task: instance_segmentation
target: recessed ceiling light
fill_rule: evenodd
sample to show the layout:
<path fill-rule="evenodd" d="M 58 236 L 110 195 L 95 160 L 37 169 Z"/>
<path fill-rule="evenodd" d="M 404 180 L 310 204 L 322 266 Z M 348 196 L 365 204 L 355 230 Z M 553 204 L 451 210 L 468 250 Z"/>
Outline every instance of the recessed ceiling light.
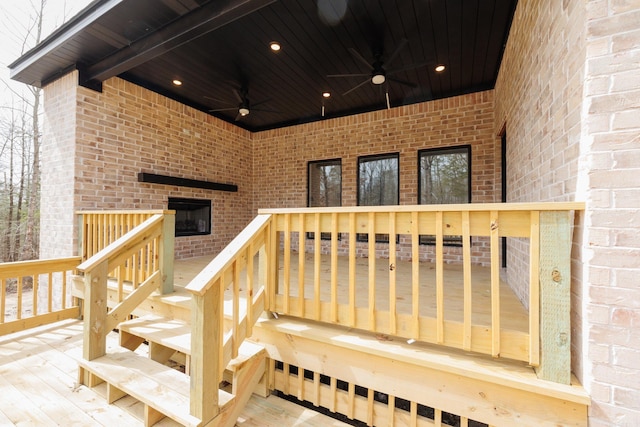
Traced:
<path fill-rule="evenodd" d="M 171 82 L 176 86 L 181 86 L 183 84 L 181 80 L 177 79 L 175 79 Z"/>
<path fill-rule="evenodd" d="M 330 92 L 323 92 L 322 95 L 325 98 L 329 98 L 331 96 Z"/>
<path fill-rule="evenodd" d="M 435 71 L 438 72 L 443 72 L 445 69 L 446 68 L 445 65 L 439 65 L 435 67 Z"/>
<path fill-rule="evenodd" d="M 276 52 L 280 51 L 281 47 L 280 43 L 275 41 L 271 41 L 273 42 L 270 42 L 270 47 L 272 51 Z"/>

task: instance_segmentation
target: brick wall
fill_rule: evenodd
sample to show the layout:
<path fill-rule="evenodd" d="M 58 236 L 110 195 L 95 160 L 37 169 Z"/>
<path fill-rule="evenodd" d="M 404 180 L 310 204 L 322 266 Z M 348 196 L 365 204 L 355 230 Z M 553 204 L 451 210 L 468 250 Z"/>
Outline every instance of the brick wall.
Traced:
<path fill-rule="evenodd" d="M 496 105 L 496 132 L 507 124 L 507 172 L 508 201 L 546 201 L 585 200 L 588 210 L 577 214 L 572 255 L 572 368 L 592 397 L 589 419 L 590 426 L 640 426 L 640 291 L 638 285 L 640 281 L 640 216 L 640 110 L 640 4 L 636 1 L 617 0 L 584 2 L 575 0 L 553 2 L 520 0 L 518 6 L 495 91 Z M 509 246 L 510 253 L 508 279 L 513 285 L 526 263 L 522 254 L 527 246 L 524 242 L 512 241 Z"/>
<path fill-rule="evenodd" d="M 568 201 L 576 199 L 580 147 L 584 52 L 584 5 L 578 1 L 520 1 L 516 10 L 495 89 L 496 107 L 494 130 L 506 129 L 507 141 L 507 202 Z M 508 239 L 508 269 L 503 273 L 523 303 L 528 300 L 528 239 Z M 574 294 L 575 312 L 579 312 L 580 296 Z M 580 343 L 580 333 L 574 331 L 574 343 Z M 574 281 L 573 292 L 578 293 L 581 285 Z"/>
<path fill-rule="evenodd" d="M 257 133 L 252 136 L 255 154 L 254 161 L 255 191 L 254 208 L 307 207 L 307 165 L 309 161 L 340 158 L 342 162 L 342 206 L 357 206 L 357 173 L 359 156 L 392 153 L 399 153 L 400 180 L 400 205 L 417 204 L 418 172 L 417 152 L 422 149 L 471 144 L 472 182 L 472 201 L 476 203 L 500 201 L 500 159 L 499 140 L 493 130 L 493 91 L 487 91 L 413 105 Z M 474 240 L 474 264 L 488 264 L 488 252 L 482 249 L 485 242 Z M 448 247 L 447 262 L 454 262 L 461 259 L 461 249 Z M 433 247 L 425 246 L 421 248 L 421 258 L 433 259 Z M 383 256 L 387 245 L 380 245 L 379 254 Z M 404 259 L 411 255 L 407 246 L 405 253 Z"/>
<path fill-rule="evenodd" d="M 63 90 L 57 92 L 55 86 L 46 89 L 47 96 L 57 96 L 64 101 L 77 102 L 75 121 L 56 122 L 52 127 L 53 134 L 62 133 L 69 139 L 68 127 L 75 125 L 75 147 L 72 140 L 64 140 L 69 144 L 49 154 L 50 146 L 42 150 L 48 155 L 42 162 L 49 167 L 51 157 L 58 156 L 67 164 L 75 156 L 75 164 L 44 171 L 43 182 L 60 192 L 73 188 L 73 200 L 61 199 L 43 189 L 43 212 L 50 216 L 64 210 L 66 216 L 75 210 L 92 209 L 166 209 L 169 196 L 212 200 L 212 235 L 206 236 L 176 237 L 176 258 L 187 258 L 220 251 L 251 219 L 252 176 L 250 135 L 245 131 L 181 104 L 117 78 L 104 82 L 102 94 L 76 85 L 77 77 L 74 72 L 53 84 L 60 84 Z M 239 191 L 234 193 L 143 183 L 137 181 L 138 172 L 145 172 L 238 185 Z M 49 235 L 55 229 L 43 223 L 43 242 L 52 240 Z M 57 109 L 56 101 L 52 99 L 47 102 L 47 110 L 66 112 L 74 109 Z M 65 230 L 66 235 L 71 236 L 73 230 Z"/>
<path fill-rule="evenodd" d="M 77 76 L 72 73 L 47 85 L 44 91 L 44 136 L 42 143 L 41 168 L 42 177 L 41 181 L 40 240 L 40 259 L 63 257 L 73 255 L 77 252 L 74 239 L 74 192 L 68 190 L 73 188 L 75 167 L 74 162 L 76 118 L 74 114 L 76 101 Z"/>
<path fill-rule="evenodd" d="M 595 426 L 640 426 L 640 152 L 640 1 L 592 1 L 587 4 L 586 37 L 587 49 L 583 139 L 584 190 L 589 208 L 585 216 L 585 247 L 583 276 L 588 286 L 584 291 L 585 300 L 583 349 L 585 357 L 583 378 L 591 392 L 593 401 L 590 412 L 590 425 Z"/>

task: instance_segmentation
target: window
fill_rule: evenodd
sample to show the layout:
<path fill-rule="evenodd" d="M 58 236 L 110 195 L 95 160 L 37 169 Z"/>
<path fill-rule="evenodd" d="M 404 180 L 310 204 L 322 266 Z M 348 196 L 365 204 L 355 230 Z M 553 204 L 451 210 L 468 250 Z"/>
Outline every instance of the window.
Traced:
<path fill-rule="evenodd" d="M 333 160 L 313 161 L 308 163 L 308 207 L 322 207 L 341 206 L 341 159 L 335 159 Z M 326 240 L 331 240 L 331 233 L 323 233 L 321 235 L 321 239 Z M 307 233 L 307 239 L 314 239 L 314 233 Z"/>
<path fill-rule="evenodd" d="M 438 204 L 467 203 L 471 202 L 471 146 L 461 146 L 452 148 L 420 150 L 418 154 L 419 186 L 419 204 Z M 445 236 L 444 244 L 451 245 L 461 245 L 461 236 Z M 435 244 L 435 236 L 421 236 L 420 240 L 421 244 Z"/>
<path fill-rule="evenodd" d="M 308 207 L 320 207 L 341 206 L 341 159 L 335 159 L 333 160 L 314 161 L 308 163 Z"/>
<path fill-rule="evenodd" d="M 360 157 L 358 161 L 358 206 L 366 206 L 395 205 L 399 204 L 399 153 L 381 155 Z M 376 242 L 388 242 L 390 236 L 381 234 L 376 236 Z M 358 240 L 363 241 L 369 240 L 367 234 L 358 234 Z"/>

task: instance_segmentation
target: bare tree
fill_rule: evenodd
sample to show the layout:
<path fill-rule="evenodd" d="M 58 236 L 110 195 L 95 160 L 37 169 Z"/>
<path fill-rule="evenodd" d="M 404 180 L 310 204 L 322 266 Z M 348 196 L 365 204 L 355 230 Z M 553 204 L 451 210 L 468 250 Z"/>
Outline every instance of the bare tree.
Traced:
<path fill-rule="evenodd" d="M 3 111 L 9 112 L 2 124 L 2 150 L 0 150 L 0 198 L 0 224 L 2 224 L 0 260 L 6 261 L 25 260 L 37 258 L 39 251 L 39 218 L 40 178 L 40 105 L 41 89 L 29 86 L 26 92 L 19 92 L 6 82 L 2 81 L 13 97 L 10 107 L 2 107 Z M 30 45 L 39 43 L 42 37 L 43 19 L 46 0 L 41 0 L 30 4 L 32 10 L 26 27 L 20 27 L 19 23 L 13 23 L 24 31 L 24 36 L 21 42 L 21 53 L 25 52 Z"/>

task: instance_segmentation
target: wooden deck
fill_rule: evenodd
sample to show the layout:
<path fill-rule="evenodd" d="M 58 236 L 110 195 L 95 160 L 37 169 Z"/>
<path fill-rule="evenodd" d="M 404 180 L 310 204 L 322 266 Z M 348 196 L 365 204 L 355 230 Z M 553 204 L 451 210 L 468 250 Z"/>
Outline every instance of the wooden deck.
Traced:
<path fill-rule="evenodd" d="M 0 338 L 0 425 L 5 426 L 121 426 L 142 426 L 142 405 L 131 397 L 125 397 L 110 405 L 97 393 L 105 392 L 101 385 L 92 390 L 77 384 L 78 361 L 73 357 L 82 345 L 82 321 L 69 320 L 6 336 Z M 264 398 L 253 396 L 237 422 L 237 427 L 340 426 L 348 425 L 274 396 Z M 155 425 L 162 426 L 176 426 L 173 421 L 166 418 Z M 111 333 L 108 338 L 108 345 L 117 345 L 117 334 Z"/>

